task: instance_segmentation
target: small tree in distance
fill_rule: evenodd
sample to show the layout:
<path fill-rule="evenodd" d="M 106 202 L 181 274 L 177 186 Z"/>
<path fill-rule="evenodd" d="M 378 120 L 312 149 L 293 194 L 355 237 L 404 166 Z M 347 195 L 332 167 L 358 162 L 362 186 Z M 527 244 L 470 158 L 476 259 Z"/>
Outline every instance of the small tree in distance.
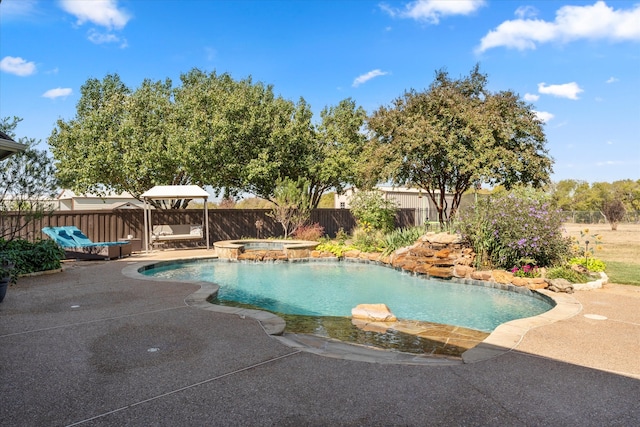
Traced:
<path fill-rule="evenodd" d="M 616 231 L 619 222 L 624 219 L 625 213 L 626 215 L 626 210 L 622 201 L 618 199 L 612 199 L 604 202 L 602 206 L 601 212 L 609 223 L 612 231 Z"/>

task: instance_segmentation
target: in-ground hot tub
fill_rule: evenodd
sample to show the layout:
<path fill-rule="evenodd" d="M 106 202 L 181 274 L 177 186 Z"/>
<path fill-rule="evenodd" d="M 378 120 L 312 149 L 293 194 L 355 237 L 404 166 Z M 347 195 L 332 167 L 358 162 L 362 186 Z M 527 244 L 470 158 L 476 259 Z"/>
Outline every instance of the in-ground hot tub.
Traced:
<path fill-rule="evenodd" d="M 311 251 L 315 249 L 319 242 L 312 241 L 296 240 L 255 239 L 248 239 L 246 240 L 233 240 L 219 241 L 214 243 L 214 248 L 219 259 L 226 259 L 237 260 L 240 255 L 248 251 L 281 251 L 287 259 L 309 258 Z"/>

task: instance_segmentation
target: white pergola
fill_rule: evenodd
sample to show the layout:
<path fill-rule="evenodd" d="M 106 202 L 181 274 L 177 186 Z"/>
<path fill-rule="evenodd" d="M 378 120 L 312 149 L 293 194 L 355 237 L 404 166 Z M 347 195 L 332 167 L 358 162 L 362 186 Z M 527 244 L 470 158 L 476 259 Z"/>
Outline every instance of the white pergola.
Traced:
<path fill-rule="evenodd" d="M 151 213 L 151 207 L 150 200 L 196 199 L 203 199 L 204 209 L 204 236 L 206 240 L 207 249 L 209 249 L 209 233 L 208 210 L 207 201 L 210 196 L 208 192 L 196 185 L 159 185 L 152 188 L 141 195 L 144 205 L 145 246 L 146 251 L 149 251 L 150 240 L 149 233 L 152 228 Z"/>

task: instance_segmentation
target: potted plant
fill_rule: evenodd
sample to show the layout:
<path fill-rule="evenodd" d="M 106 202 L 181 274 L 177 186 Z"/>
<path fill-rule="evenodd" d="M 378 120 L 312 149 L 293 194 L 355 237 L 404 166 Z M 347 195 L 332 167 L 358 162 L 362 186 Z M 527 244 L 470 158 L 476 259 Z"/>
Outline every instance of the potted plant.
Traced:
<path fill-rule="evenodd" d="M 7 289 L 10 283 L 15 283 L 17 278 L 15 272 L 15 265 L 12 261 L 5 257 L 0 254 L 0 302 L 2 302 L 6 294 Z"/>

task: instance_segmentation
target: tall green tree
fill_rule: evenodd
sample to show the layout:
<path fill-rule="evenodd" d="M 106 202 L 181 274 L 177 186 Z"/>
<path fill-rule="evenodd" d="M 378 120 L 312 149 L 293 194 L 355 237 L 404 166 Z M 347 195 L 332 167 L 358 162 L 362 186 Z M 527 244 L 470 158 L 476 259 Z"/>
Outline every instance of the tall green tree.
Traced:
<path fill-rule="evenodd" d="M 366 118 L 366 111 L 355 103 L 351 98 L 343 99 L 337 106 L 329 106 L 324 108 L 321 113 L 321 122 L 317 127 L 316 138 L 306 175 L 310 182 L 309 188 L 310 192 L 309 198 L 312 208 L 317 208 L 322 196 L 327 191 L 332 190 L 341 193 L 346 185 L 357 183 L 358 160 L 366 143 L 366 136 L 362 131 Z"/>
<path fill-rule="evenodd" d="M 566 179 L 553 184 L 551 190 L 553 200 L 557 207 L 565 211 L 585 211 L 594 209 L 593 201 L 590 195 L 591 189 L 589 183 L 583 180 Z"/>
<path fill-rule="evenodd" d="M 635 181 L 630 179 L 626 179 L 613 182 L 612 185 L 616 193 L 624 205 L 626 211 L 640 211 L 640 179 Z"/>
<path fill-rule="evenodd" d="M 302 98 L 297 104 L 274 95 L 273 87 L 253 82 L 251 78 L 236 81 L 228 74 L 206 73 L 196 68 L 181 76 L 182 85 L 175 90 L 176 112 L 176 122 L 182 131 L 181 137 L 184 148 L 184 160 L 201 180 L 231 197 L 245 191 L 269 199 L 274 190 L 276 180 L 281 177 L 297 178 L 300 174 L 299 157 L 305 155 L 305 144 L 309 138 L 307 134 L 311 132 L 311 109 Z"/>
<path fill-rule="evenodd" d="M 504 185 L 508 190 L 517 184 L 527 184 L 538 187 L 548 182 L 552 163 L 545 146 L 546 140 L 541 123 L 532 108 L 511 91 L 490 92 L 487 88 L 487 77 L 476 64 L 468 76 L 453 80 L 445 70 L 437 71 L 433 82 L 428 89 L 421 92 L 410 90 L 387 106 L 380 107 L 367 121 L 371 135 L 370 142 L 365 151 L 360 172 L 365 182 L 371 183 L 388 179 L 397 184 L 419 187 L 425 191 L 436 206 L 441 225 L 447 220 L 447 193 L 451 194 L 450 216 L 455 215 L 464 192 L 476 184 Z"/>
<path fill-rule="evenodd" d="M 180 85 L 173 88 L 171 80 L 159 81 L 144 80 L 138 88 L 132 89 L 126 86 L 117 74 L 107 75 L 103 80 L 89 79 L 82 87 L 75 117 L 69 120 L 59 120 L 49 139 L 59 172 L 58 176 L 65 186 L 82 193 L 128 192 L 137 198 L 153 185 L 188 184 L 210 186 L 227 197 L 250 193 L 265 199 L 272 199 L 279 179 L 297 180 L 303 178 L 309 181 L 309 207 L 316 207 L 323 193 L 330 189 L 341 190 L 344 185 L 353 181 L 353 167 L 366 137 L 360 132 L 366 113 L 351 100 L 345 100 L 335 107 L 328 107 L 323 110 L 321 123 L 317 126 L 312 123 L 313 116 L 310 105 L 301 97 L 296 103 L 275 95 L 272 87 L 248 78 L 237 80 L 227 73 L 205 72 L 195 68 L 180 76 Z M 171 208 L 186 207 L 188 200 L 174 202 Z"/>
<path fill-rule="evenodd" d="M 176 136 L 177 128 L 173 119 L 172 87 L 170 80 L 154 82 L 146 79 L 137 90 L 132 90 L 125 85 L 117 74 L 105 76 L 104 80 L 90 79 L 81 87 L 81 97 L 78 103 L 76 116 L 70 120 L 59 119 L 48 141 L 55 159 L 59 178 L 63 185 L 77 192 L 103 194 L 109 191 L 128 192 L 136 198 L 155 185 L 168 185 L 191 184 L 202 185 L 184 165 L 181 142 Z M 173 207 L 186 207 L 188 200 L 175 201 Z"/>

